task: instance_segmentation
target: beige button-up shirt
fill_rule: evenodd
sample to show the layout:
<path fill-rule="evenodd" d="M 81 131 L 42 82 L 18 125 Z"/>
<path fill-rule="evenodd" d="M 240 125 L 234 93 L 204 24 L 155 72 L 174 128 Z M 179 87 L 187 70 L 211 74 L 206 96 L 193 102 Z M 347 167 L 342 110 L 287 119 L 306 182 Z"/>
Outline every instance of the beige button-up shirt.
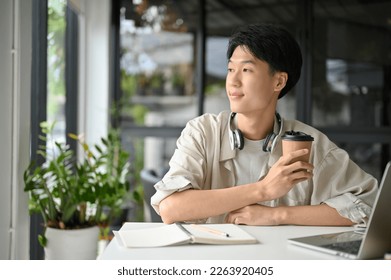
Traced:
<path fill-rule="evenodd" d="M 312 179 L 298 184 L 291 189 L 286 195 L 276 200 L 260 202 L 260 204 L 271 206 L 285 205 L 289 206 L 326 204 L 336 209 L 341 215 L 356 223 L 365 223 L 371 212 L 377 191 L 378 182 L 374 177 L 365 172 L 350 159 L 348 153 L 331 142 L 326 135 L 312 127 L 295 120 L 283 120 L 281 132 L 292 130 L 301 131 L 314 137 L 310 160 L 315 166 Z M 157 212 L 160 201 L 175 192 L 191 188 L 196 189 L 220 189 L 234 186 L 236 181 L 233 163 L 236 154 L 240 150 L 231 150 L 229 142 L 229 131 L 228 120 L 230 112 L 224 111 L 217 115 L 211 114 L 205 114 L 188 122 L 177 142 L 177 147 L 170 161 L 170 169 L 160 182 L 155 185 L 156 193 L 151 199 L 151 204 Z M 277 143 L 273 151 L 268 154 L 268 158 L 261 167 L 261 178 L 265 177 L 271 167 L 282 155 L 281 135 L 278 135 Z M 220 223 L 224 221 L 225 214 L 216 217 L 212 217 L 198 222 Z"/>

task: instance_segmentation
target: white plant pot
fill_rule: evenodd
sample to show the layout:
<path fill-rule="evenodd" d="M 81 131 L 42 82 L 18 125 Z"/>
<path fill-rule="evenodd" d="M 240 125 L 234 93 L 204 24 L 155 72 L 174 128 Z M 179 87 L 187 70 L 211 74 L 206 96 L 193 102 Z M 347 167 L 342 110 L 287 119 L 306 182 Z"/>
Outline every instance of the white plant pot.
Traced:
<path fill-rule="evenodd" d="M 88 228 L 82 229 L 64 230 L 52 228 L 47 228 L 45 234 L 47 241 L 47 243 L 44 249 L 46 260 L 80 260 L 97 259 L 97 251 L 99 232 L 99 227 L 96 226 Z"/>

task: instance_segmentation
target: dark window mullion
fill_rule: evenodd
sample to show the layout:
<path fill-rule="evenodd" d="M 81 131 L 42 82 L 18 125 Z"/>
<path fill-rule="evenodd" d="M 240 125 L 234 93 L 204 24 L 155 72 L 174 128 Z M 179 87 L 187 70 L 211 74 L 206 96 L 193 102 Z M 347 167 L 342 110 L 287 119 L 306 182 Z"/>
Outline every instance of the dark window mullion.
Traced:
<path fill-rule="evenodd" d="M 198 5 L 198 19 L 196 35 L 196 82 L 195 80 L 196 88 L 196 93 L 198 97 L 197 104 L 198 110 L 198 115 L 202 115 L 204 112 L 205 87 L 206 65 L 205 61 L 206 53 L 206 20 L 207 16 L 206 1 L 204 0 L 199 0 Z"/>
<path fill-rule="evenodd" d="M 77 133 L 78 107 L 78 16 L 67 4 L 66 9 L 66 22 L 65 45 L 65 92 L 66 96 L 65 111 L 66 136 L 69 133 Z M 71 149 L 77 152 L 77 143 L 74 141 L 69 141 L 69 137 L 66 137 L 67 141 Z"/>
<path fill-rule="evenodd" d="M 296 87 L 295 94 L 296 92 L 296 118 L 301 121 L 308 124 L 312 124 L 312 101 L 311 97 L 312 91 L 311 89 L 312 85 L 312 42 L 313 38 L 312 34 L 313 24 L 313 5 L 311 0 L 297 1 L 297 39 L 302 50 L 303 62 L 301 77 Z"/>
<path fill-rule="evenodd" d="M 111 110 L 112 114 L 110 117 L 111 121 L 111 126 L 114 128 L 118 128 L 120 125 L 121 119 L 121 105 L 122 93 L 120 85 L 121 76 L 120 65 L 120 16 L 121 0 L 112 0 L 112 8 L 110 32 L 110 84 L 111 93 L 110 100 L 110 105 L 113 110 Z"/>
<path fill-rule="evenodd" d="M 32 7 L 32 51 L 31 86 L 31 160 L 36 162 L 38 164 L 43 163 L 42 157 L 38 157 L 37 152 L 39 145 L 47 145 L 37 136 L 41 133 L 40 124 L 41 122 L 47 120 L 47 18 L 48 4 L 47 0 L 33 0 Z M 39 214 L 35 214 L 30 216 L 30 259 L 35 260 L 43 259 L 43 250 L 38 241 L 38 235 L 43 232 L 42 222 L 42 216 Z"/>

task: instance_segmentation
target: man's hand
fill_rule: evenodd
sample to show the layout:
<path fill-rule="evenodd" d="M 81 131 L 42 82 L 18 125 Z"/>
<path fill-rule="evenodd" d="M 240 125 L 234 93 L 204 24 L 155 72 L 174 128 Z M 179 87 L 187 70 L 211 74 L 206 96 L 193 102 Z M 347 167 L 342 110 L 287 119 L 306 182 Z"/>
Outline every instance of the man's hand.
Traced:
<path fill-rule="evenodd" d="M 266 176 L 260 181 L 256 184 L 260 187 L 260 192 L 262 193 L 263 201 L 271 200 L 279 198 L 283 196 L 290 191 L 294 185 L 300 182 L 310 179 L 312 176 L 313 165 L 309 163 L 301 161 L 295 161 L 295 159 L 308 153 L 310 151 L 307 149 L 302 149 L 290 153 L 287 155 L 281 157 L 271 168 Z"/>
<path fill-rule="evenodd" d="M 279 225 L 278 218 L 278 208 L 271 207 L 255 204 L 253 205 L 249 205 L 231 212 L 227 214 L 225 221 L 227 223 L 239 224 L 252 225 Z"/>

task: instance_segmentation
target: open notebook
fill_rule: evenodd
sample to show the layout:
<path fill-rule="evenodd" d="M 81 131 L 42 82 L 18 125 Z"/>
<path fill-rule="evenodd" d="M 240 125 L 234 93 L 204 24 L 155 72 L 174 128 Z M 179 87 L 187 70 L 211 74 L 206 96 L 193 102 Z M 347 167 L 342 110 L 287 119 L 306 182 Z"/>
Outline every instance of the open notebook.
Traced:
<path fill-rule="evenodd" d="M 292 244 L 323 252 L 341 256 L 346 258 L 355 259 L 364 259 L 383 258 L 385 253 L 391 251 L 391 213 L 390 209 L 391 193 L 391 161 L 386 166 L 379 189 L 368 224 L 367 228 L 361 232 L 352 230 L 352 231 L 330 234 L 324 234 L 290 239 L 288 242 Z"/>
<path fill-rule="evenodd" d="M 175 223 L 169 225 L 161 224 L 149 228 L 114 231 L 115 236 L 123 247 L 157 247 L 177 245 L 198 243 L 203 244 L 219 244 L 223 245 L 236 244 L 247 244 L 258 243 L 258 240 L 237 225 L 231 224 L 210 224 L 200 225 Z"/>

